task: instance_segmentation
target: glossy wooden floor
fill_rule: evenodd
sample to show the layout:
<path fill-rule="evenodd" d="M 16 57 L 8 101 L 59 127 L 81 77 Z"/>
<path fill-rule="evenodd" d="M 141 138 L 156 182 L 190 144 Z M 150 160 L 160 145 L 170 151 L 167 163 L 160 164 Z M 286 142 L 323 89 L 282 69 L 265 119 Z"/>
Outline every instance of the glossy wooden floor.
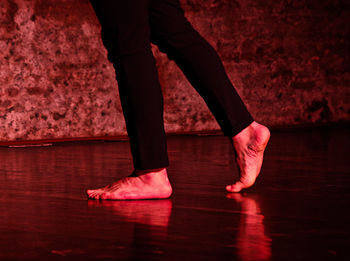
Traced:
<path fill-rule="evenodd" d="M 0 147 L 0 238 L 0 260 L 294 260 L 350 260 L 350 169 L 349 152 L 350 144 L 349 129 L 332 129 L 273 132 L 271 142 L 267 151 L 262 173 L 255 187 L 242 194 L 226 194 L 224 188 L 238 172 L 231 157 L 232 149 L 224 136 L 201 137 L 189 136 L 173 136 L 168 139 L 169 154 L 171 162 L 169 172 L 174 188 L 172 199 L 121 202 L 109 201 L 102 202 L 86 200 L 83 190 L 104 185 L 130 173 L 131 169 L 128 142 L 86 142 L 58 144 L 50 147 L 10 148 Z"/>

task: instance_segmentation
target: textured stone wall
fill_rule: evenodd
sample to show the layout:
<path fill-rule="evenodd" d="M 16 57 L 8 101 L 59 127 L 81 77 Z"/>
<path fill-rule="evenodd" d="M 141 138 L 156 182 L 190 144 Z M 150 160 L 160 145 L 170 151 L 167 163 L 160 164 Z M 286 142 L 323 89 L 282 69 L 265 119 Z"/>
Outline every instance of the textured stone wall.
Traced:
<path fill-rule="evenodd" d="M 187 16 L 194 26 L 217 50 L 234 85 L 257 120 L 271 126 L 345 122 L 350 121 L 349 90 L 350 75 L 349 42 L 349 2 L 344 0 L 282 0 L 181 0 Z M 99 33 L 100 27 L 88 0 L 1 0 L 0 5 L 0 141 L 29 140 L 75 137 L 111 136 L 125 134 L 125 128 L 113 68 L 106 58 L 106 51 L 103 47 Z M 175 64 L 154 48 L 165 100 L 165 123 L 167 132 L 179 132 L 217 130 L 218 126 L 200 98 L 191 87 Z"/>

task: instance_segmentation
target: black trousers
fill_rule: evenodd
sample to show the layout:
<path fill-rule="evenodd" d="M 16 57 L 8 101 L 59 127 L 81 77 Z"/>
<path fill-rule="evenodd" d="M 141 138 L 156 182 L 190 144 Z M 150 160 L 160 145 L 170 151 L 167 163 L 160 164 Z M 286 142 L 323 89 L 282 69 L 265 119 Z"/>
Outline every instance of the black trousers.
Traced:
<path fill-rule="evenodd" d="M 162 52 L 166 53 L 170 59 L 174 60 L 194 87 L 203 98 L 226 136 L 231 136 L 235 135 L 252 123 L 253 119 L 246 108 L 230 81 L 216 52 L 193 28 L 186 18 L 178 0 L 90 0 L 101 25 L 101 33 L 103 42 L 108 52 L 108 58 L 113 64 L 116 71 L 120 97 L 128 134 L 130 139 L 131 149 L 135 169 L 152 169 L 168 167 L 168 160 L 163 119 L 163 99 L 154 58 L 151 49 L 150 43 L 156 44 Z"/>

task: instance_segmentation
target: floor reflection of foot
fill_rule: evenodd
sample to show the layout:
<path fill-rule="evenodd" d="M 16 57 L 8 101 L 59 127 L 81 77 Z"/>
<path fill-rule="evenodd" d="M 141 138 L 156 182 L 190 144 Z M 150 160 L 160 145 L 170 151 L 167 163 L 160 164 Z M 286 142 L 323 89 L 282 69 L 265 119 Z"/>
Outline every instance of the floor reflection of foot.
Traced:
<path fill-rule="evenodd" d="M 247 196 L 243 196 L 235 193 L 236 194 L 227 194 L 227 198 L 233 199 L 241 205 L 241 221 L 238 230 L 237 244 L 238 250 L 238 254 L 241 260 L 269 260 L 271 256 L 271 239 L 265 235 L 265 231 L 263 221 L 264 217 L 261 213 L 260 207 L 256 201 L 252 198 Z"/>
<path fill-rule="evenodd" d="M 172 206 L 172 200 L 140 200 L 138 201 L 89 201 L 89 206 L 101 206 L 107 208 L 112 209 L 113 213 L 129 222 L 134 222 L 147 225 L 164 227 L 168 227 L 169 219 L 171 214 Z"/>

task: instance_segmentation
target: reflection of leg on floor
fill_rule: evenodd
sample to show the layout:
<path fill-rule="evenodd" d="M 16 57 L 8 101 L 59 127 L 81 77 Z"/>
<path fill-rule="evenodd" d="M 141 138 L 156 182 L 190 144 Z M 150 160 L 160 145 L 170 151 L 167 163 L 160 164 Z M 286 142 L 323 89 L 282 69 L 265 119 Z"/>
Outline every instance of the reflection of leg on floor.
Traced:
<path fill-rule="evenodd" d="M 145 200 L 141 201 L 89 201 L 89 206 L 97 206 L 106 208 L 112 210 L 115 215 L 122 218 L 129 222 L 134 222 L 151 226 L 166 227 L 168 226 L 172 208 L 172 204 L 171 200 Z"/>
<path fill-rule="evenodd" d="M 260 208 L 258 204 L 254 199 L 247 196 L 243 196 L 240 194 L 228 194 L 227 197 L 233 199 L 241 205 L 241 222 L 240 222 L 237 240 L 238 254 L 241 260 L 269 260 L 271 256 L 271 239 L 267 236 L 265 234 L 263 221 L 264 217 L 261 213 Z"/>

